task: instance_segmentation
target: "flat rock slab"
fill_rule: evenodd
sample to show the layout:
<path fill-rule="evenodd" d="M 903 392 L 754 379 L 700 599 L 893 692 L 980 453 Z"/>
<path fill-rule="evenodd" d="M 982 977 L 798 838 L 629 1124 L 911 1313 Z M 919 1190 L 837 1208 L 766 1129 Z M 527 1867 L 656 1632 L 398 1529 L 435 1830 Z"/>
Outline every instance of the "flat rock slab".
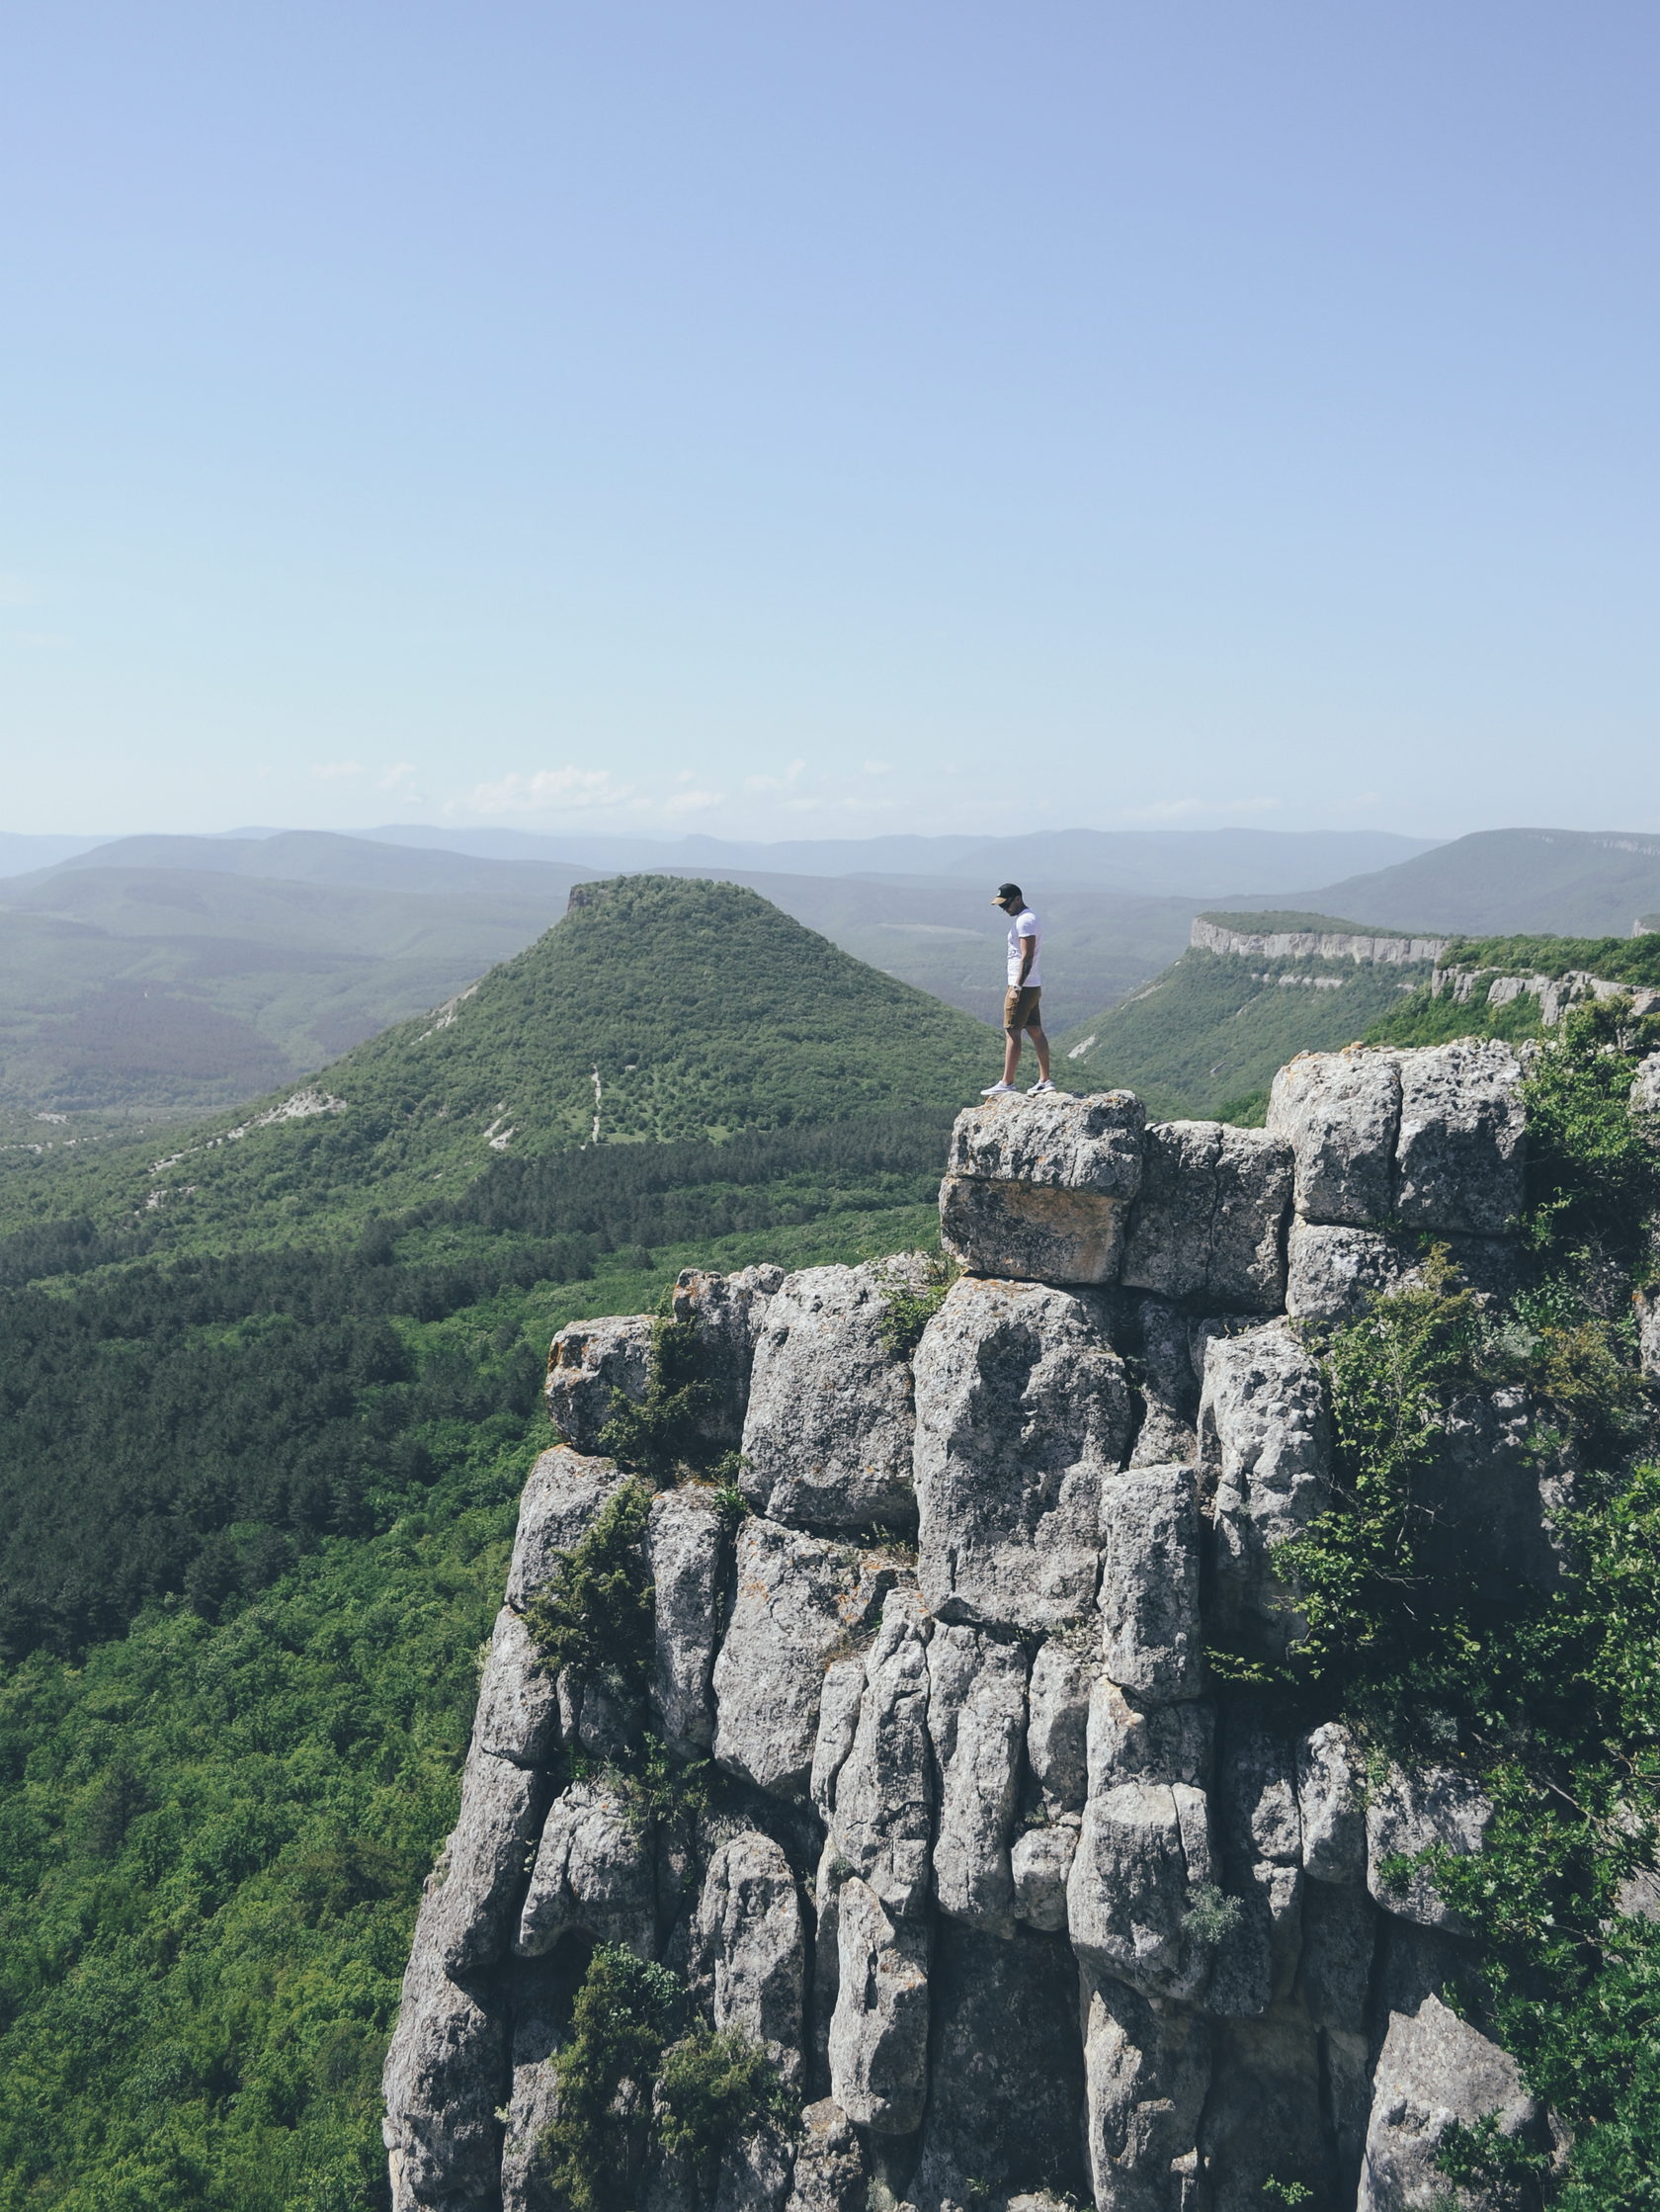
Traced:
<path fill-rule="evenodd" d="M 636 1404 L 644 1398 L 649 1380 L 651 1316 L 640 1315 L 572 1322 L 553 1337 L 548 1356 L 544 1391 L 547 1409 L 556 1433 L 575 1451 L 591 1455 L 600 1453 L 602 1432 L 612 1417 L 617 1394 Z"/>
<path fill-rule="evenodd" d="M 1131 1402 L 1123 1363 L 1109 1339 L 1106 1308 L 1088 1294 L 1044 1286 L 965 1278 L 954 1284 L 915 1354 L 917 1432 L 915 1466 L 919 1510 L 919 1580 L 926 1600 L 942 1619 L 1024 1629 L 1050 1629 L 1087 1612 L 1096 1599 L 1104 1491 L 1128 1452 Z"/>
<path fill-rule="evenodd" d="M 998 1097 L 959 1114 L 952 1132 L 947 1171 L 951 1174 L 1093 1193 L 1126 1202 L 1134 1198 L 1139 1185 L 1145 1113 L 1140 1100 L 1131 1092 L 1120 1090 L 1081 1097 L 1062 1093 Z"/>
<path fill-rule="evenodd" d="M 1202 1121 L 1176 1121 L 1147 1130 L 1142 1190 L 1131 1215 L 1121 1271 L 1123 1285 L 1218 1311 L 1274 1312 L 1282 1305 L 1285 1279 L 1284 1233 L 1293 1177 L 1289 1144 L 1272 1133 Z"/>
<path fill-rule="evenodd" d="M 1022 1281 L 1100 1285 L 1117 1281 L 1124 1238 L 1128 1203 L 1094 1192 L 947 1175 L 940 1191 L 941 1237 L 944 1248 L 974 1273 Z"/>

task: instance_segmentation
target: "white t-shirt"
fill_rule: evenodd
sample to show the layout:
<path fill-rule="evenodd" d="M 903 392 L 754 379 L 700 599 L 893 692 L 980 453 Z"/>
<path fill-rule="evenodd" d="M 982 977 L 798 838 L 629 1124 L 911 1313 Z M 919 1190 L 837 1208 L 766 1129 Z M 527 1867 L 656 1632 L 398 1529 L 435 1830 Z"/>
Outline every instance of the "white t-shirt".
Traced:
<path fill-rule="evenodd" d="M 1022 938 L 1035 938 L 1038 943 L 1030 972 L 1025 978 L 1025 988 L 1040 986 L 1040 930 L 1038 915 L 1027 907 L 1015 917 L 1008 934 L 1008 954 L 1007 980 L 1010 987 L 1020 986 L 1023 955 Z"/>

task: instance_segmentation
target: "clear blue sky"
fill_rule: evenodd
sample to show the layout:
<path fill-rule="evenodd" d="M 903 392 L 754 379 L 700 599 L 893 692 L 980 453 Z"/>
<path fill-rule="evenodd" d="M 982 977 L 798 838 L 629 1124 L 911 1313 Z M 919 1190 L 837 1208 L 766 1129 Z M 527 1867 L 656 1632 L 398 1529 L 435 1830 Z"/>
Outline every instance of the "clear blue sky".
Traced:
<path fill-rule="evenodd" d="M 1657 828 L 1656 196 L 1660 15 L 1652 0 L 25 0 L 0 31 L 0 827 L 96 831 L 414 820 L 778 835 L 1147 823 L 1389 826 L 1435 834 L 1511 821 Z"/>

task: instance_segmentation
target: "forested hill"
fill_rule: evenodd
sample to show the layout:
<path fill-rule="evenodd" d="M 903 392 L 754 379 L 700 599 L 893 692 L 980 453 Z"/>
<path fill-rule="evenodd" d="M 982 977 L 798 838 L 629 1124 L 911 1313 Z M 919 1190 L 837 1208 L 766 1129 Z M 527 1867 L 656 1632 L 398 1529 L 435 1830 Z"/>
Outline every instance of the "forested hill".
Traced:
<path fill-rule="evenodd" d="M 779 1131 L 952 1107 L 996 1073 L 997 1041 L 973 1018 L 857 961 L 740 886 L 639 876 L 578 889 L 563 921 L 443 1008 L 385 1031 L 304 1082 L 167 1138 L 74 1154 L 12 1154 L 0 1190 L 0 1230 L 35 1230 L 11 1249 L 10 1279 L 55 1272 L 47 1224 L 72 1222 L 110 1256 L 350 1240 L 370 1218 L 458 1199 L 479 1181 L 524 1183 L 523 1161 L 618 1144 L 718 1143 L 737 1131 Z"/>

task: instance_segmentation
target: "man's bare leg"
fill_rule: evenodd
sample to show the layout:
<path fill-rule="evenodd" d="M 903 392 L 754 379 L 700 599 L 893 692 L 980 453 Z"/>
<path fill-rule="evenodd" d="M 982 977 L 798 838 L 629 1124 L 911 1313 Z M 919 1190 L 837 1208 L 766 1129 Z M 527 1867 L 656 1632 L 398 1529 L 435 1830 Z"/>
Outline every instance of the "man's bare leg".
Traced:
<path fill-rule="evenodd" d="M 1038 1024 L 1035 1023 L 1029 1025 L 1029 1032 L 1037 1057 L 1040 1081 L 1050 1079 L 1050 1053 L 1046 1035 Z"/>
<path fill-rule="evenodd" d="M 1020 1030 L 1006 1025 L 1005 1033 L 1006 1039 L 1005 1059 L 1002 1079 L 1005 1084 L 1012 1085 L 1019 1065 L 1022 1047 L 1022 1034 Z"/>

